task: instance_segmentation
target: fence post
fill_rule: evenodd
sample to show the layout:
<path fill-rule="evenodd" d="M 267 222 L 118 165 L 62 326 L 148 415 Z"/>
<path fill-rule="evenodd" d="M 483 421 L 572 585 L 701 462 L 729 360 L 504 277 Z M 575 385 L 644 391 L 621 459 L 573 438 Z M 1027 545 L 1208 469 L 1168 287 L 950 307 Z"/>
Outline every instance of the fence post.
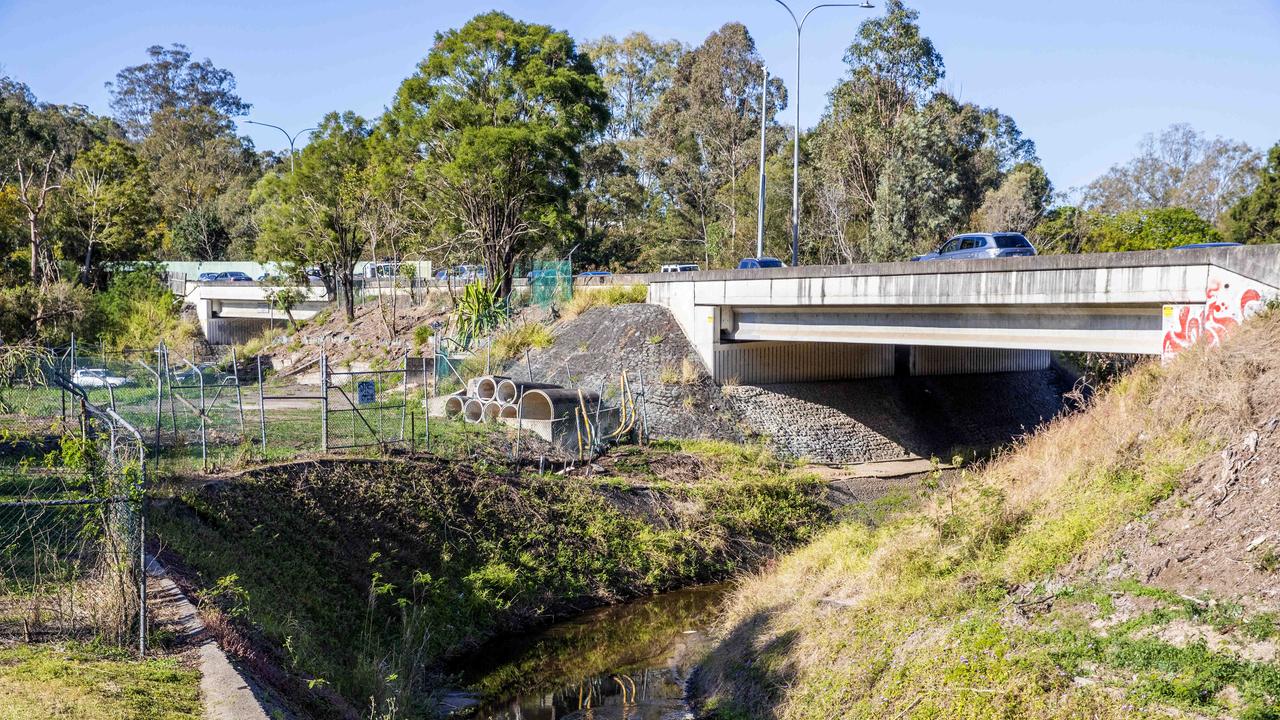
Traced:
<path fill-rule="evenodd" d="M 232 371 L 235 384 L 240 428 L 242 437 L 247 443 L 247 436 L 243 408 L 242 390 L 239 378 L 239 371 L 237 354 L 234 346 L 232 346 L 232 356 L 233 364 Z"/>
<path fill-rule="evenodd" d="M 267 446 L 263 382 L 261 358 L 261 354 L 257 354 L 257 378 L 260 421 L 261 452 L 264 460 L 266 460 Z"/>
<path fill-rule="evenodd" d="M 147 488 L 145 454 L 140 437 L 139 440 L 139 453 L 140 493 L 138 507 L 138 527 L 139 595 L 140 602 L 139 613 L 139 657 L 145 657 L 147 649 L 146 637 L 147 623 L 147 570 L 145 540 L 145 526 L 146 492 Z"/>
<path fill-rule="evenodd" d="M 429 402 L 434 392 L 436 365 L 438 361 L 438 340 L 433 334 L 432 341 L 433 349 L 432 378 L 428 381 L 427 368 L 424 357 L 422 370 L 423 376 L 423 392 L 424 396 L 423 403 L 424 417 L 425 449 L 429 453 L 431 449 Z"/>
<path fill-rule="evenodd" d="M 208 471 L 207 454 L 206 417 L 203 371 L 198 367 L 193 365 L 193 370 L 195 370 L 199 383 L 199 398 L 200 402 L 199 411 L 202 470 Z"/>
<path fill-rule="evenodd" d="M 156 422 L 155 437 L 153 453 L 157 463 L 159 462 L 160 447 L 163 417 L 163 370 L 162 366 L 164 341 L 160 341 L 157 346 L 157 357 L 156 374 L 157 378 L 156 389 Z"/>
<path fill-rule="evenodd" d="M 322 452 L 327 454 L 328 450 L 328 396 L 329 382 L 328 375 L 327 356 L 325 347 L 322 344 L 320 359 L 321 412 L 321 432 L 322 436 L 321 440 Z"/>
<path fill-rule="evenodd" d="M 404 356 L 403 365 L 404 368 L 402 376 L 402 403 L 400 423 L 400 441 L 403 442 L 405 438 L 405 430 L 407 410 L 408 391 L 409 357 L 408 351 L 406 351 Z M 413 446 L 411 441 L 411 450 L 412 452 Z"/>

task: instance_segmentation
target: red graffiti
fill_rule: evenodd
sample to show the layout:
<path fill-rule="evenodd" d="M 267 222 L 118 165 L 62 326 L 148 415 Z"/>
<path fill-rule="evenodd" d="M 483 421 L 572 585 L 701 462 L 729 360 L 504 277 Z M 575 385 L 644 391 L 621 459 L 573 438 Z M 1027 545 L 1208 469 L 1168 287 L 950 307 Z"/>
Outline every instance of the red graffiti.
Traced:
<path fill-rule="evenodd" d="M 1163 350 L 1166 357 L 1193 345 L 1203 337 L 1212 346 L 1218 345 L 1232 328 L 1236 327 L 1246 318 L 1261 307 L 1263 300 L 1261 293 L 1253 287 L 1238 291 L 1216 279 L 1211 279 L 1206 294 L 1206 301 L 1202 310 L 1195 312 L 1191 306 L 1183 306 L 1178 309 L 1175 326 L 1166 330 L 1163 342 Z"/>

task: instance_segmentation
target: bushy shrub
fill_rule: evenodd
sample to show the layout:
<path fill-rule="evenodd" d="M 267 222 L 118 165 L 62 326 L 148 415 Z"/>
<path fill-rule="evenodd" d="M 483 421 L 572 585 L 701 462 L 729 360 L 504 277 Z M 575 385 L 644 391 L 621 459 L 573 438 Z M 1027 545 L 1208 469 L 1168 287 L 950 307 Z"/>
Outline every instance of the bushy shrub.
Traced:
<path fill-rule="evenodd" d="M 643 285 L 634 285 L 630 286 L 609 286 L 597 289 L 575 291 L 574 297 L 567 303 L 562 312 L 562 316 L 567 319 L 574 318 L 591 308 L 601 306 L 612 306 L 625 304 L 642 303 L 647 300 L 647 287 Z"/>
<path fill-rule="evenodd" d="M 171 346 L 177 346 L 189 341 L 197 332 L 192 323 L 183 320 L 180 315 L 181 301 L 161 280 L 157 270 L 147 265 L 113 275 L 105 291 L 94 298 L 99 329 L 99 340 L 106 346 L 113 349 L 153 347 L 163 340 Z"/>

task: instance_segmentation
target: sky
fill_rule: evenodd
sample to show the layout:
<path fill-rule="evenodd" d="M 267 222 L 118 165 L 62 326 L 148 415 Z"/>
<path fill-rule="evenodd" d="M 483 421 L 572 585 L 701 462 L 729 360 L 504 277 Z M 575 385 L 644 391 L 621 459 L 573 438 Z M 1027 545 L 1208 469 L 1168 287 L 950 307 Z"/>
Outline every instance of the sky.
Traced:
<path fill-rule="evenodd" d="M 26 83 L 41 101 L 85 104 L 94 112 L 109 113 L 106 83 L 123 67 L 144 62 L 146 46 L 178 42 L 236 75 L 240 97 L 253 105 L 249 118 L 298 130 L 314 125 L 327 110 L 350 110 L 372 118 L 380 113 L 431 46 L 436 32 L 462 26 L 472 15 L 492 9 L 568 31 L 579 40 L 639 31 L 695 45 L 727 21 L 745 23 L 772 73 L 782 76 L 794 98 L 797 38 L 789 16 L 774 0 L 488 0 L 367 0 L 361 3 L 324 0 L 110 0 L 0 0 L 0 71 Z M 1236 139 L 1264 150 L 1280 140 L 1280 0 L 1220 0 L 1214 3 L 1173 0 L 969 0 L 908 0 L 947 65 L 943 87 L 962 100 L 1001 109 L 1037 144 L 1038 154 L 1057 190 L 1078 187 L 1133 156 L 1144 135 L 1184 121 L 1209 135 Z M 872 0 L 877 8 L 820 8 L 804 28 L 800 91 L 800 124 L 808 129 L 820 119 L 829 91 L 846 72 L 842 57 L 863 18 L 883 12 L 883 0 Z M 241 124 L 239 129 L 263 149 L 288 146 L 279 131 Z M 794 123 L 794 107 L 786 108 L 779 120 Z M 801 0 L 790 3 L 798 12 L 813 6 Z"/>

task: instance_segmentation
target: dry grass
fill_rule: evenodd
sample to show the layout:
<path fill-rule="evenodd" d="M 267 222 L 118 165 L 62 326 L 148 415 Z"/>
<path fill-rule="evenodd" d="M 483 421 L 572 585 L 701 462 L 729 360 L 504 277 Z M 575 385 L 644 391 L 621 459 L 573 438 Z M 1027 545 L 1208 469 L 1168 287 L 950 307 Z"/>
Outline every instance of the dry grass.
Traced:
<path fill-rule="evenodd" d="M 1195 349 L 1163 369 L 1155 361 L 1140 365 L 1078 413 L 1060 419 L 976 471 L 965 471 L 958 482 L 928 490 L 915 511 L 902 513 L 875 529 L 853 521 L 843 524 L 766 573 L 744 580 L 726 609 L 721 645 L 703 665 L 698 693 L 719 717 L 829 718 L 833 717 L 1132 718 L 1135 703 L 1144 716 L 1161 716 L 1180 696 L 1160 688 L 1140 693 L 1125 685 L 1105 690 L 1073 683 L 1074 663 L 1090 651 L 1058 638 L 1059 629 L 1028 625 L 1027 615 L 1010 609 L 1023 597 L 1053 596 L 1056 578 L 1098 566 L 1112 550 L 1108 543 L 1117 530 L 1175 491 L 1186 470 L 1210 455 L 1250 422 L 1248 392 L 1261 356 L 1280 367 L 1280 314 L 1272 313 L 1242 328 L 1225 349 Z"/>
<path fill-rule="evenodd" d="M 526 350 L 546 348 L 554 344 L 554 337 L 550 329 L 541 323 L 533 322 L 524 322 L 506 329 L 494 338 L 493 355 L 498 362 L 502 362 L 522 356 Z"/>
<path fill-rule="evenodd" d="M 590 308 L 604 306 L 612 306 L 625 304 L 642 303 L 647 300 L 647 287 L 643 285 L 631 286 L 609 286 L 597 289 L 577 289 L 572 298 L 561 311 L 563 319 L 571 319 L 577 317 Z"/>

